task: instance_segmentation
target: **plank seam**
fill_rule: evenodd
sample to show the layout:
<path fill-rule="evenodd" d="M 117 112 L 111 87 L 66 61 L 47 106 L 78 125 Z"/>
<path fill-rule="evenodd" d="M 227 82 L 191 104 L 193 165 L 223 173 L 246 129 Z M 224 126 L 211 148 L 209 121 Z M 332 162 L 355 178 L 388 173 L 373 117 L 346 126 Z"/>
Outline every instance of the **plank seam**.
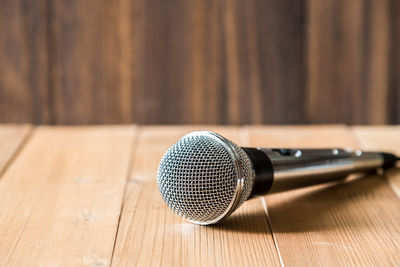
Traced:
<path fill-rule="evenodd" d="M 267 207 L 264 197 L 260 197 L 261 202 L 264 210 L 265 211 L 268 223 L 268 226 L 270 230 L 271 234 L 278 256 L 281 266 L 283 267 L 285 266 L 278 246 L 278 243 L 275 237 L 274 232 L 273 232 L 271 223 Z"/>
<path fill-rule="evenodd" d="M 134 160 L 137 149 L 135 144 L 137 144 L 140 136 L 141 130 L 141 128 L 137 127 L 133 128 L 136 130 L 132 139 L 131 143 L 131 147 L 129 155 L 129 160 L 125 182 L 120 209 L 118 219 L 117 227 L 114 240 L 112 252 L 110 260 L 110 266 L 112 266 L 113 262 L 117 239 L 119 232 L 120 224 L 123 210 L 127 193 L 130 176 L 133 165 L 133 160 Z"/>
<path fill-rule="evenodd" d="M 31 138 L 31 135 L 32 137 L 34 131 L 32 127 L 30 126 L 28 126 L 27 132 L 24 136 L 21 141 L 17 146 L 17 147 L 14 152 L 11 156 L 10 158 L 5 164 L 2 170 L 0 170 L 0 180 L 12 164 L 17 158 L 22 151 L 23 149 Z"/>

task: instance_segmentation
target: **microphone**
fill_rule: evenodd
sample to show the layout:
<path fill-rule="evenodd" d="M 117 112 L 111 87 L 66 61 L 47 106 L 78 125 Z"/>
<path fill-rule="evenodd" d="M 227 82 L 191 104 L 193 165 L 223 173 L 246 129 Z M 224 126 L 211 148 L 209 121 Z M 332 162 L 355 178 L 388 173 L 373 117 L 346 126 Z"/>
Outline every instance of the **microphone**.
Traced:
<path fill-rule="evenodd" d="M 204 225 L 215 224 L 225 219 L 243 203 L 254 196 L 280 192 L 287 190 L 338 180 L 352 173 L 373 171 L 378 169 L 394 167 L 400 158 L 392 154 L 380 152 L 364 152 L 360 150 L 352 151 L 340 149 L 277 149 L 240 147 L 218 134 L 210 131 L 200 131 L 187 134 L 170 147 L 161 160 L 158 170 L 157 177 L 158 187 L 165 202 L 175 213 L 193 223 Z"/>

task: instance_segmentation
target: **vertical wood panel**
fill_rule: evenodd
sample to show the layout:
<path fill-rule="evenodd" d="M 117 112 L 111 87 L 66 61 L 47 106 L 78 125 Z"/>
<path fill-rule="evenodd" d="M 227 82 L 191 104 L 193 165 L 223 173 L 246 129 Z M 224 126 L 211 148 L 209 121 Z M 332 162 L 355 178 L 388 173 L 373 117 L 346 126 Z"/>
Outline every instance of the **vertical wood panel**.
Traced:
<path fill-rule="evenodd" d="M 343 121 L 349 124 L 353 119 L 353 109 L 360 108 L 359 91 L 361 88 L 360 80 L 361 70 L 360 49 L 362 42 L 362 0 L 350 1 L 340 1 L 330 0 L 326 1 L 310 0 L 308 10 L 309 14 L 308 37 L 308 85 L 309 117 L 311 122 L 336 122 Z"/>
<path fill-rule="evenodd" d="M 225 76 L 226 72 L 225 60 L 224 50 L 225 52 L 223 30 L 223 22 L 221 16 L 223 6 L 220 1 L 197 1 L 191 11 L 194 15 L 195 19 L 194 23 L 195 29 L 195 33 L 192 38 L 194 58 L 192 64 L 192 78 L 191 99 L 188 100 L 194 104 L 193 113 L 193 117 L 189 123 L 202 123 L 215 124 L 225 122 L 225 110 L 224 92 L 226 88 Z"/>
<path fill-rule="evenodd" d="M 304 90 L 304 28 L 305 2 L 300 0 L 296 1 L 257 1 L 227 0 L 226 5 L 225 24 L 226 48 L 228 103 L 228 118 L 230 123 L 293 123 L 305 121 Z"/>
<path fill-rule="evenodd" d="M 220 123 L 222 117 L 219 113 L 223 113 L 223 104 L 221 94 L 224 88 L 224 82 L 223 77 L 224 71 L 222 47 L 223 43 L 220 18 L 221 10 L 220 1 L 195 1 L 191 2 L 179 0 L 167 3 L 163 1 L 156 0 L 146 1 L 138 0 L 135 5 L 140 6 L 132 18 L 132 23 L 137 30 L 131 37 L 137 45 L 133 46 L 133 69 L 141 74 L 134 76 L 133 89 L 135 95 L 134 104 L 134 113 L 137 123 Z"/>
<path fill-rule="evenodd" d="M 368 1 L 364 0 L 350 1 L 324 1 L 312 0 L 309 2 L 308 51 L 308 110 L 310 121 L 319 123 L 323 122 L 368 123 L 387 123 L 388 62 L 389 32 L 389 11 L 388 1 Z"/>
<path fill-rule="evenodd" d="M 120 20 L 130 23 L 123 17 L 130 14 L 125 13 L 123 1 L 59 1 L 50 1 L 52 17 L 50 23 L 50 28 L 52 69 L 51 71 L 54 113 L 54 122 L 67 124 L 74 123 L 113 123 L 130 122 L 131 113 L 130 108 L 131 102 L 130 87 L 125 87 L 129 82 L 129 77 L 125 59 L 127 48 L 120 45 L 129 40 L 129 36 L 121 35 L 127 32 Z"/>
<path fill-rule="evenodd" d="M 353 123 L 359 123 L 380 124 L 389 122 L 389 108 L 390 104 L 388 100 L 390 96 L 389 87 L 389 79 L 391 70 L 389 65 L 390 55 L 390 0 L 386 0 L 376 1 L 370 0 L 365 2 L 364 15 L 364 26 L 363 30 L 364 38 L 361 50 L 364 49 L 362 63 L 363 67 L 362 86 L 361 90 L 365 96 L 363 105 L 361 110 L 355 111 L 362 114 L 362 121 L 353 121 Z"/>
<path fill-rule="evenodd" d="M 47 6 L 45 0 L 37 1 L 0 1 L 0 122 L 20 122 L 49 123 L 50 118 L 48 88 L 47 86 L 48 80 L 47 31 Z"/>
<path fill-rule="evenodd" d="M 132 23 L 137 30 L 131 38 L 138 44 L 132 48 L 137 49 L 133 51 L 133 68 L 141 73 L 141 77 L 134 76 L 140 79 L 141 83 L 134 80 L 134 84 L 141 86 L 133 88 L 137 98 L 134 99 L 134 115 L 138 123 L 154 123 L 160 120 L 161 102 L 166 103 L 168 99 L 166 99 L 164 94 L 161 94 L 165 88 L 167 73 L 167 68 L 162 64 L 166 65 L 167 45 L 167 7 L 167 3 L 163 1 L 150 1 L 138 0 L 136 5 L 140 5 L 140 9 L 136 10 L 136 14 L 142 12 L 138 17 L 131 17 Z M 165 109 L 164 112 L 169 115 L 171 110 Z"/>
<path fill-rule="evenodd" d="M 391 35 L 390 58 L 390 91 L 388 95 L 389 122 L 394 123 L 400 124 L 400 66 L 400 8 L 400 1 L 391 1 L 390 10 L 391 26 Z"/>
<path fill-rule="evenodd" d="M 283 1 L 274 0 L 276 1 L 258 1 L 256 8 L 259 19 L 257 22 L 260 28 L 258 34 L 261 41 L 259 44 L 260 50 L 261 85 L 262 87 L 263 109 L 264 123 L 297 123 L 306 121 L 304 104 L 305 92 L 304 76 L 305 74 L 304 42 L 305 36 L 304 23 L 305 17 L 305 1 L 298 0 L 293 2 L 289 0 Z"/>

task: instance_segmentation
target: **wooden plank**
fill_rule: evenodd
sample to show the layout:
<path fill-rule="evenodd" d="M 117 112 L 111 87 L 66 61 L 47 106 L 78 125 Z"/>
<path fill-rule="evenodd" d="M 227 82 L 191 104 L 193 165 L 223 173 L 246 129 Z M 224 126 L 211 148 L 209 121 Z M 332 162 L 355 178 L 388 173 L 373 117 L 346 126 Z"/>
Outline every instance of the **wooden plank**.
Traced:
<path fill-rule="evenodd" d="M 227 92 L 227 112 L 228 122 L 233 124 L 254 123 L 297 123 L 306 120 L 304 95 L 305 83 L 305 70 L 304 66 L 305 60 L 305 1 L 281 1 L 277 0 L 265 1 L 226 0 L 225 5 L 225 32 Z"/>
<path fill-rule="evenodd" d="M 361 0 L 349 1 L 342 1 L 330 0 L 326 1 L 310 0 L 308 7 L 308 43 L 307 47 L 308 63 L 308 105 L 308 112 L 310 123 L 384 123 L 388 121 L 387 107 L 388 103 L 388 90 L 389 86 L 388 75 L 390 36 L 389 28 L 390 10 L 388 0 L 378 1 L 365 1 Z"/>
<path fill-rule="evenodd" d="M 380 126 L 368 127 L 356 126 L 358 127 L 353 127 L 353 131 L 358 140 L 361 147 L 365 149 L 385 151 L 396 154 L 396 155 L 400 156 L 400 126 Z M 388 180 L 391 186 L 398 196 L 400 197 L 400 173 L 399 169 L 392 169 L 386 171 L 384 175 Z"/>
<path fill-rule="evenodd" d="M 390 68 L 389 66 L 390 74 L 389 72 L 390 80 L 390 87 L 388 103 L 389 114 L 390 114 L 389 122 L 392 123 L 400 124 L 400 78 L 398 74 L 400 71 L 400 49 L 397 48 L 400 47 L 400 19 L 399 15 L 400 9 L 400 1 L 390 1 L 390 33 L 391 37 L 390 56 Z"/>
<path fill-rule="evenodd" d="M 131 122 L 132 111 L 131 73 L 130 64 L 131 57 L 130 44 L 130 15 L 131 7 L 128 1 L 74 1 L 57 0 L 49 2 L 49 31 L 51 46 L 50 55 L 52 67 L 50 72 L 52 96 L 51 100 L 54 108 L 54 122 L 58 124 L 123 123 Z"/>
<path fill-rule="evenodd" d="M 265 197 L 273 234 L 284 264 L 288 266 L 347 266 L 351 265 L 374 266 L 395 265 L 400 262 L 399 248 L 400 240 L 399 210 L 400 204 L 396 196 L 382 177 L 377 175 L 371 175 L 356 179 L 351 179 L 346 182 L 333 183 L 271 195 Z M 357 143 L 347 128 L 336 126 L 322 126 L 318 127 L 248 127 L 251 145 L 255 146 L 278 147 L 356 147 Z"/>
<path fill-rule="evenodd" d="M 27 137 L 30 131 L 31 127 L 27 125 L 1 125 L 0 128 L 0 179 L 7 166 L 15 155 L 22 144 Z"/>
<path fill-rule="evenodd" d="M 279 260 L 269 228 L 268 219 L 258 198 L 247 202 L 226 221 L 219 225 L 207 227 L 195 225 L 185 221 L 171 211 L 162 200 L 156 184 L 156 178 L 157 166 L 166 149 L 185 133 L 189 131 L 201 129 L 199 127 L 144 127 L 141 132 L 138 149 L 134 158 L 133 166 L 121 217 L 112 264 L 116 266 L 150 266 L 154 265 L 169 266 L 201 266 L 266 265 L 279 266 Z M 212 129 L 237 142 L 244 144 L 247 140 L 242 140 L 237 128 L 200 127 L 204 130 Z"/>
<path fill-rule="evenodd" d="M 155 0 L 149 1 L 135 0 L 136 16 L 132 16 L 133 33 L 131 37 L 134 44 L 133 51 L 132 67 L 134 71 L 133 84 L 134 101 L 133 112 L 135 121 L 139 123 L 153 124 L 160 123 L 221 123 L 224 115 L 225 65 L 224 58 L 222 20 L 221 16 L 223 8 L 220 1 L 189 1 L 175 0 L 168 5 L 165 1 Z"/>
<path fill-rule="evenodd" d="M 220 123 L 223 112 L 217 112 L 223 104 L 224 68 L 221 27 L 219 1 L 201 1 L 191 2 L 179 0 L 168 6 L 164 1 L 120 0 L 111 2 L 58 0 L 50 3 L 51 9 L 51 57 L 53 66 L 51 76 L 55 118 L 55 122 L 63 124 L 102 123 L 124 123 L 134 121 L 138 123 L 199 123 L 207 121 L 211 123 Z"/>
<path fill-rule="evenodd" d="M 47 0 L 29 1 L 20 1 L 6 0 L 0 2 L 0 122 L 17 122 L 50 123 L 50 113 L 48 83 L 48 59 L 47 51 L 48 47 L 47 38 Z"/>
<path fill-rule="evenodd" d="M 94 265 L 98 266 L 109 265 L 112 253 L 131 153 L 134 130 L 132 126 L 119 127 L 86 127 L 72 128 L 62 127 L 56 128 L 42 127 L 36 128 L 31 139 L 0 181 L 0 233 L 1 239 L 0 258 L 3 265 L 27 266 L 37 264 L 53 266 Z"/>
<path fill-rule="evenodd" d="M 363 41 L 363 54 L 362 56 L 364 69 L 361 92 L 361 97 L 365 97 L 362 109 L 357 110 L 356 113 L 363 114 L 362 123 L 375 124 L 383 124 L 389 122 L 389 116 L 387 107 L 391 105 L 389 102 L 390 96 L 389 79 L 390 75 L 389 62 L 391 57 L 390 46 L 391 45 L 390 4 L 394 1 L 386 0 L 379 1 L 364 1 L 364 27 L 363 32 L 364 36 Z"/>
<path fill-rule="evenodd" d="M 311 123 L 337 123 L 341 122 L 350 123 L 353 119 L 353 110 L 359 110 L 361 100 L 354 99 L 353 95 L 360 91 L 360 75 L 361 69 L 360 55 L 359 51 L 361 46 L 362 6 L 362 0 L 350 1 L 326 1 L 310 0 L 308 8 L 309 13 L 308 36 L 309 34 L 308 43 L 308 112 Z"/>

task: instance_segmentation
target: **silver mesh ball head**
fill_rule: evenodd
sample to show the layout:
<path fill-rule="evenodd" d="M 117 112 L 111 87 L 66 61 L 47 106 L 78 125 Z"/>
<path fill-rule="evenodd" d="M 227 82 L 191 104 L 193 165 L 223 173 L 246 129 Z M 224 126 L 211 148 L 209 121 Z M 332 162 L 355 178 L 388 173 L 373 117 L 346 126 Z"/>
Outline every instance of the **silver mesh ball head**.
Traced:
<path fill-rule="evenodd" d="M 216 133 L 207 131 L 200 131 L 185 135 L 167 151 L 160 162 L 157 177 L 158 186 L 165 203 L 177 214 L 194 223 L 204 225 L 216 223 L 226 218 L 248 198 L 253 187 L 255 174 L 250 160 L 243 149 Z"/>

